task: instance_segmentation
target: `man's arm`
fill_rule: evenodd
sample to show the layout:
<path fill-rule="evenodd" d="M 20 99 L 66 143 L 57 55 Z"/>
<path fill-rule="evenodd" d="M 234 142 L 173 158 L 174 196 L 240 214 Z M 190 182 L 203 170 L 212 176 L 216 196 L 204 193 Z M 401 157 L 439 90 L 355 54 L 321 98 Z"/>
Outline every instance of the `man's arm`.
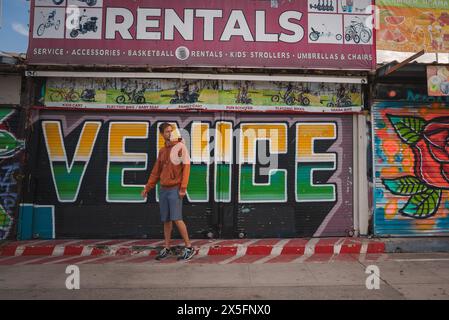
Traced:
<path fill-rule="evenodd" d="M 190 173 L 190 159 L 188 151 L 185 145 L 183 143 L 182 146 L 182 178 L 181 183 L 180 192 L 183 196 L 186 192 L 186 190 L 188 185 Z"/>

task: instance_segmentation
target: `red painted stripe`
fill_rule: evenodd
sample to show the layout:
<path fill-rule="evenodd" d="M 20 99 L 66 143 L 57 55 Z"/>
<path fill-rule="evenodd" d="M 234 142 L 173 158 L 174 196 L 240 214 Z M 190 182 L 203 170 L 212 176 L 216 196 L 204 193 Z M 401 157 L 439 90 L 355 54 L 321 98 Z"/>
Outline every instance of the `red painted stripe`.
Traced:
<path fill-rule="evenodd" d="M 51 256 L 53 253 L 55 246 L 28 246 L 30 247 L 25 247 L 25 248 L 22 254 L 24 256 L 40 256 L 38 255 L 47 256 Z"/>
<path fill-rule="evenodd" d="M 335 244 L 342 238 L 334 238 L 330 239 L 321 239 L 316 243 L 314 253 L 317 254 L 333 254 L 334 252 L 334 248 Z"/>
<path fill-rule="evenodd" d="M 81 255 L 82 252 L 84 247 L 82 246 L 77 246 L 69 245 L 64 248 L 64 252 L 63 255 L 66 256 L 70 256 Z"/>
<path fill-rule="evenodd" d="M 289 254 L 296 255 L 300 255 L 304 254 L 305 250 L 305 247 L 309 240 L 305 239 L 292 239 L 284 245 L 281 255 Z"/>
<path fill-rule="evenodd" d="M 348 239 L 343 243 L 340 253 L 343 254 L 356 254 L 360 253 L 362 247 L 362 243 L 360 241 Z"/>
<path fill-rule="evenodd" d="M 14 256 L 18 245 L 8 245 L 6 246 L 0 247 L 0 256 Z"/>
<path fill-rule="evenodd" d="M 107 250 L 102 249 L 94 247 L 91 252 L 91 256 L 97 256 L 105 254 Z"/>
<path fill-rule="evenodd" d="M 272 250 L 272 246 L 254 246 L 252 245 L 248 247 L 247 246 L 246 255 L 268 255 L 270 254 Z"/>
<path fill-rule="evenodd" d="M 115 255 L 119 256 L 123 256 L 130 255 L 134 252 L 133 251 L 131 248 L 125 247 L 121 247 L 123 248 L 119 248 L 115 253 Z"/>
<path fill-rule="evenodd" d="M 235 255 L 237 252 L 237 247 L 227 247 L 222 246 L 218 247 L 213 247 L 209 248 L 208 255 Z"/>

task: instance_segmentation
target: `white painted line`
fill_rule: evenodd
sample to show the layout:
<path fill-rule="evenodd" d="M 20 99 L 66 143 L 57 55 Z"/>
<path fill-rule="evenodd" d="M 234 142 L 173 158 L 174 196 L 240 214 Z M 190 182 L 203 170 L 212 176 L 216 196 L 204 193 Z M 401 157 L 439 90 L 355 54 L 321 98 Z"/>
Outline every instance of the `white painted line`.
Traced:
<path fill-rule="evenodd" d="M 367 251 L 368 247 L 368 243 L 364 241 L 363 240 L 362 244 L 359 257 L 359 261 L 361 262 L 365 262 L 366 260 Z"/>
<path fill-rule="evenodd" d="M 261 264 L 265 263 L 270 260 L 274 258 L 279 256 L 281 254 L 284 247 L 290 240 L 291 239 L 285 239 L 280 241 L 275 245 L 274 245 L 271 252 L 268 256 L 254 262 L 254 264 Z"/>
<path fill-rule="evenodd" d="M 362 254 L 366 254 L 367 252 L 368 246 L 369 244 L 367 242 L 363 242 L 362 244 L 360 253 Z"/>
<path fill-rule="evenodd" d="M 313 238 L 308 241 L 305 247 L 305 250 L 304 255 L 313 255 L 315 252 L 315 247 L 317 243 L 318 243 L 320 239 L 318 238 Z"/>
<path fill-rule="evenodd" d="M 340 254 L 342 245 L 346 239 L 344 238 L 342 238 L 338 240 L 334 245 L 334 254 L 336 255 Z"/>
<path fill-rule="evenodd" d="M 83 249 L 81 255 L 82 256 L 90 256 L 93 250 L 93 246 L 90 245 L 88 246 L 83 247 Z"/>
<path fill-rule="evenodd" d="M 236 255 L 223 261 L 219 262 L 219 264 L 227 264 L 240 258 L 246 255 L 247 250 L 250 245 L 260 240 L 257 240 L 259 239 L 255 240 L 252 240 L 247 242 L 243 244 L 238 244 L 237 246 L 237 250 Z"/>
<path fill-rule="evenodd" d="M 79 242 L 79 240 L 73 240 L 75 241 L 70 241 L 61 245 L 58 245 L 54 248 L 52 256 L 63 256 L 66 246 L 68 246 Z"/>
<path fill-rule="evenodd" d="M 317 243 L 318 243 L 320 239 L 318 238 L 311 238 L 307 243 L 305 247 L 304 255 L 290 262 L 295 263 L 302 263 L 307 259 L 311 257 L 315 252 L 315 247 Z"/>

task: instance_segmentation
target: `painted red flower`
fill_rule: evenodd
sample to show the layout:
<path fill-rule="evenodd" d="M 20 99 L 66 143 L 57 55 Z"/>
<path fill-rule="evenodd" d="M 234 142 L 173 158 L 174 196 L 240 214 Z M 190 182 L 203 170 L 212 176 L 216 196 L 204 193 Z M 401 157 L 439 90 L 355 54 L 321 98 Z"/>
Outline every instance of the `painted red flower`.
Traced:
<path fill-rule="evenodd" d="M 441 189 L 449 189 L 449 118 L 437 118 L 427 123 L 422 132 L 422 138 L 413 145 L 411 146 L 415 157 L 415 175 L 424 182 L 430 186 Z"/>

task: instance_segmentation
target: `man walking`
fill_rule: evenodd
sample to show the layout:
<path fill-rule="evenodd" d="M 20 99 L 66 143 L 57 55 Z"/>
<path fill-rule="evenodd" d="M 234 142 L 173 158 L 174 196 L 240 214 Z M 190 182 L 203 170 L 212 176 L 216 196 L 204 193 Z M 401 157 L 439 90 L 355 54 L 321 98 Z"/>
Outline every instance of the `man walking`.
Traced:
<path fill-rule="evenodd" d="M 179 260 L 189 260 L 194 256 L 195 252 L 191 245 L 187 229 L 182 217 L 182 200 L 186 193 L 190 171 L 190 158 L 186 147 L 182 141 L 171 141 L 173 129 L 169 123 L 164 123 L 159 127 L 160 133 L 163 137 L 165 142 L 165 146 L 159 150 L 157 159 L 154 165 L 147 183 L 141 194 L 144 199 L 150 190 L 154 188 L 159 180 L 161 185 L 159 196 L 160 210 L 161 220 L 164 224 L 164 230 L 165 246 L 159 253 L 156 259 L 161 260 L 167 257 L 170 253 L 170 247 L 171 235 L 174 223 L 178 229 L 185 243 L 185 247 L 178 259 Z"/>

